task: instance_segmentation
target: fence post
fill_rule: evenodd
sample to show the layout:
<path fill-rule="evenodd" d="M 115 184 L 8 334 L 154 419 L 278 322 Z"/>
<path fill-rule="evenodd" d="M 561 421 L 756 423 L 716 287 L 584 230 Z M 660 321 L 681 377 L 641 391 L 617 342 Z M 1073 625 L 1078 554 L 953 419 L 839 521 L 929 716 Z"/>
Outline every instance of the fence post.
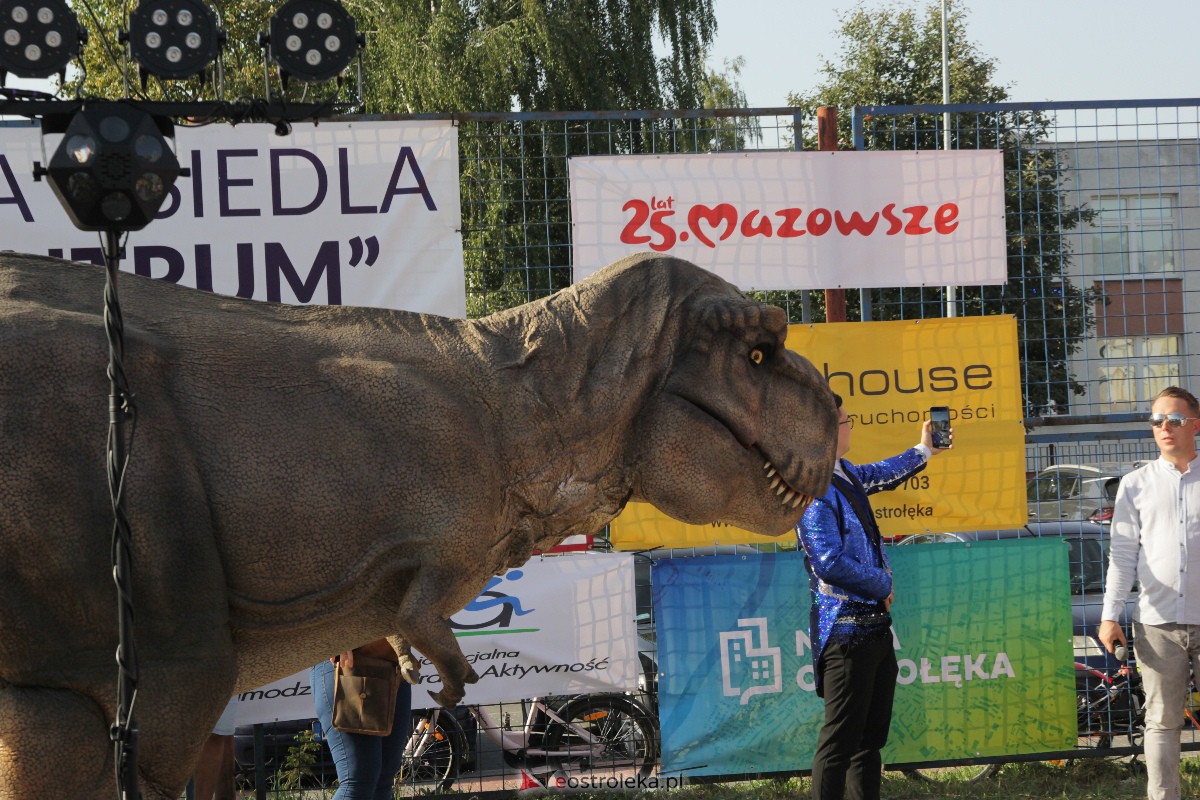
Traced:
<path fill-rule="evenodd" d="M 819 151 L 838 151 L 837 122 L 837 111 L 835 107 L 821 106 L 817 110 L 818 146 Z M 845 293 L 844 289 L 825 289 L 826 322 L 843 322 L 847 321 Z"/>

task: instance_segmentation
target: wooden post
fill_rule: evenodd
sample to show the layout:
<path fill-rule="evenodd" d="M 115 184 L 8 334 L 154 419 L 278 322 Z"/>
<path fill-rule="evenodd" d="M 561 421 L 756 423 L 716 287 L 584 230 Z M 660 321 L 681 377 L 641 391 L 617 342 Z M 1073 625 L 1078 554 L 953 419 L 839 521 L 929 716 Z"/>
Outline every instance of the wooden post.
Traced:
<path fill-rule="evenodd" d="M 838 151 L 837 120 L 837 111 L 836 107 L 822 106 L 817 109 L 818 139 L 818 150 L 823 151 Z M 841 288 L 825 290 L 826 322 L 842 322 L 847 321 L 845 291 Z"/>

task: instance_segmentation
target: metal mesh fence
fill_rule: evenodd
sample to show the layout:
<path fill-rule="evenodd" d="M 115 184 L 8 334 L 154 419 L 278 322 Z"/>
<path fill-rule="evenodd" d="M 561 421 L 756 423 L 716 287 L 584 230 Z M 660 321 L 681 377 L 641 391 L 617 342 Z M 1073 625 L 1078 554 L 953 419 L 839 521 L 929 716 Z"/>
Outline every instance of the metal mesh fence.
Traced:
<path fill-rule="evenodd" d="M 851 113 L 854 146 L 860 149 L 941 149 L 948 142 L 953 149 L 999 149 L 1004 151 L 1009 282 L 1000 286 L 943 288 L 874 289 L 848 297 L 851 319 L 912 319 L 946 315 L 949 302 L 957 315 L 1014 314 L 1018 319 L 1028 417 L 1108 417 L 1142 410 L 1159 388 L 1174 383 L 1187 386 L 1197 369 L 1185 338 L 1199 322 L 1194 278 L 1200 207 L 1200 100 L 1137 103 L 1011 104 L 857 108 Z M 743 109 L 714 111 L 464 115 L 459 120 L 469 315 L 476 316 L 546 295 L 571 283 L 570 230 L 567 160 L 574 156 L 800 149 L 815 140 L 815 116 L 796 109 Z M 763 298 L 786 308 L 792 321 L 823 320 L 822 298 L 806 292 L 769 292 Z"/>
<path fill-rule="evenodd" d="M 570 115 L 550 114 L 463 115 L 459 132 L 464 244 L 469 316 L 479 316 L 541 297 L 571 284 L 571 252 L 567 163 L 570 157 L 603 155 L 711 152 L 733 150 L 786 150 L 795 147 L 803 116 L 792 108 L 752 111 L 623 112 Z"/>
<path fill-rule="evenodd" d="M 933 149 L 949 145 L 956 149 L 997 148 L 1004 150 L 1009 278 L 1005 287 L 961 287 L 960 314 L 1014 313 L 1018 317 L 1024 366 L 1023 387 L 1028 416 L 1093 416 L 1121 422 L 1114 415 L 1145 410 L 1156 392 L 1169 384 L 1189 385 L 1196 369 L 1184 340 L 1196 327 L 1196 288 L 1188 273 L 1196 269 L 1200 143 L 1197 137 L 1197 100 L 1108 104 L 1005 104 L 856 109 L 855 144 L 862 149 Z M 943 291 L 923 289 L 900 296 L 886 291 L 876 304 L 876 319 L 920 317 L 945 300 Z"/>
<path fill-rule="evenodd" d="M 1038 485 L 1040 517 L 1086 521 L 1111 504 L 1112 481 L 1138 461 L 1158 456 L 1144 419 L 1150 401 L 1163 386 L 1180 385 L 1194 390 L 1198 365 L 1189 340 L 1200 327 L 1200 255 L 1200 99 L 1170 101 L 858 107 L 842 118 L 854 147 L 867 150 L 1000 149 L 1004 154 L 1008 280 L 1005 285 L 864 290 L 847 294 L 850 319 L 884 320 L 973 315 L 1013 314 L 1017 319 L 1027 431 L 1027 476 L 1052 475 L 1055 485 Z M 578 113 L 465 114 L 458 117 L 468 315 L 475 317 L 542 297 L 571 283 L 571 237 L 567 161 L 574 156 L 802 149 L 816 141 L 816 115 L 796 108 Z M 793 322 L 824 320 L 823 299 L 818 292 L 763 292 L 763 299 L 784 306 Z M 1099 745 L 1094 754 L 1125 752 L 1138 742 L 1111 736 L 1102 741 L 1081 728 L 1081 745 Z M 1083 547 L 1075 564 L 1081 576 L 1100 576 L 1104 557 Z M 455 787 L 476 792 L 488 788 L 481 774 L 463 771 Z M 1075 596 L 1099 602 L 1095 581 L 1082 582 Z M 1097 688 L 1085 678 L 1078 683 L 1080 702 L 1086 704 Z M 1079 465 L 1096 472 L 1071 476 L 1060 468 Z M 1185 736 L 1185 749 L 1200 749 L 1193 730 Z M 1088 654 L 1089 643 L 1077 641 L 1077 659 Z M 437 782 L 425 782 L 419 789 L 438 791 Z"/>

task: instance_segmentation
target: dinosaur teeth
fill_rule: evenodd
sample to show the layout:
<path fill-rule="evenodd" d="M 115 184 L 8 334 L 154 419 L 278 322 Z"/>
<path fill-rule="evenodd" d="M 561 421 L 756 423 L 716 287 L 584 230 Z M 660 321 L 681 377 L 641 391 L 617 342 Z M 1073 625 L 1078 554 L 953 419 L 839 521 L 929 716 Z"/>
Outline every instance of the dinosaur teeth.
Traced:
<path fill-rule="evenodd" d="M 794 489 L 783 479 L 778 470 L 770 461 L 766 461 L 763 466 L 765 477 L 769 479 L 769 489 L 774 490 L 777 497 L 781 498 L 781 504 L 786 508 L 790 506 L 793 510 L 803 503 L 805 507 L 811 502 L 811 498 Z"/>
<path fill-rule="evenodd" d="M 786 508 L 796 509 L 802 506 L 806 507 L 811 503 L 812 498 L 794 489 L 783 479 L 778 470 L 770 461 L 766 461 L 763 466 L 765 477 L 769 479 L 769 489 L 774 490 L 777 497 L 781 498 L 781 504 Z"/>

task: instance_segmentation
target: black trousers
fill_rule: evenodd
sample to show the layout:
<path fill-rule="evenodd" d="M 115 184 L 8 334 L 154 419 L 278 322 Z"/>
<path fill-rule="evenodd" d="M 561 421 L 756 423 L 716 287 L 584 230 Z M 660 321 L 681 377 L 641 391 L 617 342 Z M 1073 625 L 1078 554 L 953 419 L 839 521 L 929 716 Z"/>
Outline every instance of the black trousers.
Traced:
<path fill-rule="evenodd" d="M 812 772 L 813 800 L 878 800 L 880 796 L 882 762 L 879 751 L 886 743 L 890 726 L 898 667 L 889 630 L 885 635 L 852 644 L 834 643 L 827 645 L 821 656 L 825 718 L 817 743 Z"/>

